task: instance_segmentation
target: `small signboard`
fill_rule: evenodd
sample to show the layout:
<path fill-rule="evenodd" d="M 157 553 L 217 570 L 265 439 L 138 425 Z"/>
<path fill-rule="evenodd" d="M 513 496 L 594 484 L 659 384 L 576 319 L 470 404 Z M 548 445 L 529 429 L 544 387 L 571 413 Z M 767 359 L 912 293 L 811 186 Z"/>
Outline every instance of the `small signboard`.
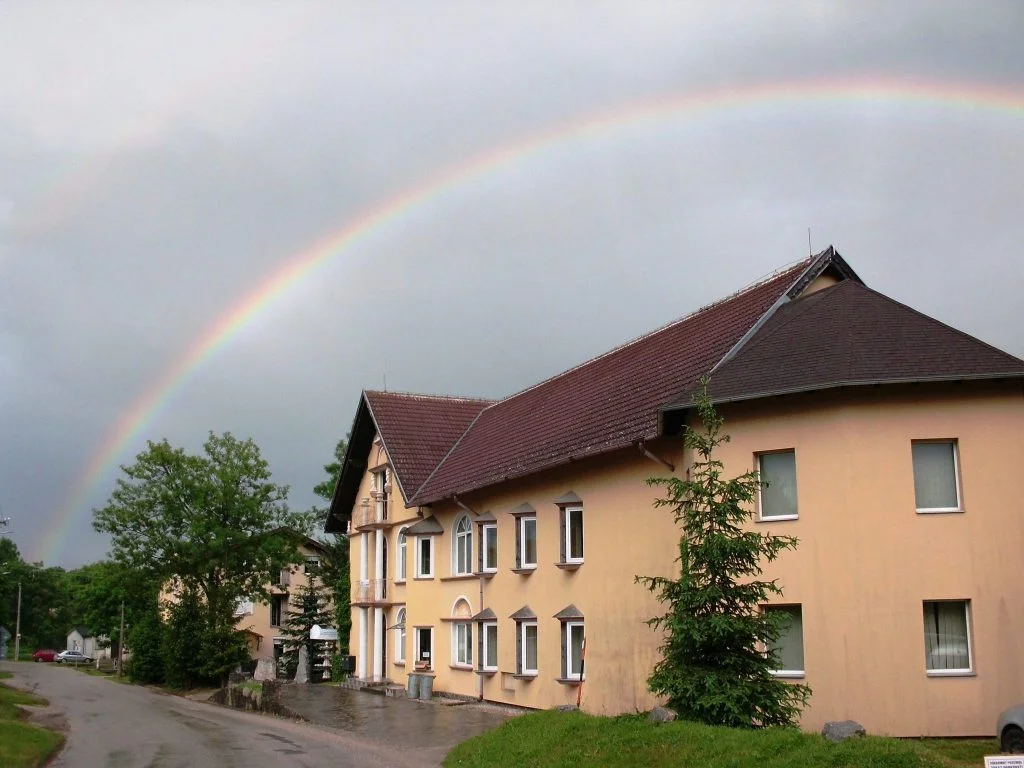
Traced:
<path fill-rule="evenodd" d="M 337 629 L 328 627 L 323 628 L 318 625 L 314 625 L 310 631 L 310 640 L 338 641 L 338 633 Z"/>
<path fill-rule="evenodd" d="M 1024 768 L 1024 755 L 996 755 L 992 756 L 985 756 L 984 759 L 985 768 Z"/>

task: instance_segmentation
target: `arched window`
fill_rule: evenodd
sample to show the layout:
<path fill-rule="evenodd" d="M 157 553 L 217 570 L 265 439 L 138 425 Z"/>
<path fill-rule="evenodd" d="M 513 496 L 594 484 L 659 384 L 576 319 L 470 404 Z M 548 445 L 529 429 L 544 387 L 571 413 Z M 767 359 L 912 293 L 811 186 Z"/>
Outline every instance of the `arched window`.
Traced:
<path fill-rule="evenodd" d="M 398 539 L 398 545 L 397 572 L 396 581 L 405 581 L 407 577 L 407 540 L 406 527 L 399 530 Z"/>
<path fill-rule="evenodd" d="M 473 659 L 472 649 L 473 639 L 472 624 L 470 620 L 472 616 L 472 610 L 468 601 L 464 598 L 460 597 L 453 606 L 452 615 L 453 620 L 452 629 L 452 666 L 471 668 Z"/>
<path fill-rule="evenodd" d="M 395 652 L 394 657 L 396 663 L 405 663 L 406 629 L 406 608 L 400 608 L 397 613 L 396 618 Z"/>
<path fill-rule="evenodd" d="M 468 515 L 462 515 L 455 524 L 453 543 L 453 575 L 467 575 L 472 573 L 472 526 Z"/>

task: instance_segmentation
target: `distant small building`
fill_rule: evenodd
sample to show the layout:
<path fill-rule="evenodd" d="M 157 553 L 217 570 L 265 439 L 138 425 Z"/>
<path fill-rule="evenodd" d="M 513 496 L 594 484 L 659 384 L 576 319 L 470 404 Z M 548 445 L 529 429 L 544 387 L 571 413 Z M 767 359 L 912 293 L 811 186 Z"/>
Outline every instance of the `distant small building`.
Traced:
<path fill-rule="evenodd" d="M 95 657 L 97 649 L 97 639 L 86 627 L 76 627 L 67 635 L 66 650 L 73 651 L 78 651 L 90 657 Z"/>

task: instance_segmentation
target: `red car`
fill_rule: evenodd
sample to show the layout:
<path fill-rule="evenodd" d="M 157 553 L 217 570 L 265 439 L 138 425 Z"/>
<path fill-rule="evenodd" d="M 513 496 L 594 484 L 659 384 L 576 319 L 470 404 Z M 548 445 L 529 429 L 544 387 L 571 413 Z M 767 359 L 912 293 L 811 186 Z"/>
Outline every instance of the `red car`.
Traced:
<path fill-rule="evenodd" d="M 34 662 L 53 662 L 57 653 L 55 650 L 41 649 L 35 652 L 32 657 Z"/>

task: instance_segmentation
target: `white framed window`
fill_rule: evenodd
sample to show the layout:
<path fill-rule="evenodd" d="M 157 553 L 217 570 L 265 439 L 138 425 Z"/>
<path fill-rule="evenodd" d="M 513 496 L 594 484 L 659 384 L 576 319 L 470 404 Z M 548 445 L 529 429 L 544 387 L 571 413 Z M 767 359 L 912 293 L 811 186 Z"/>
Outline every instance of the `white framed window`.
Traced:
<path fill-rule="evenodd" d="M 396 615 L 394 658 L 395 663 L 404 664 L 405 660 L 406 632 L 406 610 L 404 607 L 399 609 Z"/>
<path fill-rule="evenodd" d="M 973 662 L 970 638 L 970 602 L 965 600 L 944 600 L 942 601 L 927 601 L 923 603 L 926 670 L 929 675 L 937 676 L 948 675 L 953 676 L 973 673 Z"/>
<path fill-rule="evenodd" d="M 269 624 L 273 627 L 279 627 L 282 623 L 283 609 L 287 596 L 283 595 L 272 595 L 270 602 L 270 617 Z"/>
<path fill-rule="evenodd" d="M 396 566 L 396 581 L 400 582 L 406 580 L 407 576 L 407 557 L 408 543 L 407 528 L 404 527 L 399 530 L 397 542 L 397 546 L 398 554 Z"/>
<path fill-rule="evenodd" d="M 518 651 L 517 672 L 521 675 L 538 675 L 538 626 L 536 621 L 524 621 L 518 623 Z"/>
<path fill-rule="evenodd" d="M 433 662 L 433 626 L 419 626 L 414 628 L 414 647 L 415 661 L 417 668 L 432 668 Z"/>
<path fill-rule="evenodd" d="M 804 654 L 801 605 L 786 605 L 782 606 L 764 606 L 763 611 L 780 616 L 780 634 L 771 647 L 778 665 L 778 669 L 772 670 L 772 674 L 778 677 L 800 678 L 804 677 Z"/>
<path fill-rule="evenodd" d="M 455 622 L 452 626 L 452 663 L 455 666 L 466 667 L 472 667 L 472 624 L 469 622 Z"/>
<path fill-rule="evenodd" d="M 493 523 L 481 526 L 481 570 L 487 572 L 493 572 L 497 570 L 497 525 Z"/>
<path fill-rule="evenodd" d="M 756 454 L 756 464 L 760 480 L 758 495 L 759 520 L 790 520 L 798 518 L 795 449 Z"/>
<path fill-rule="evenodd" d="M 517 568 L 535 568 L 537 564 L 537 520 L 535 516 L 522 516 L 517 519 Z"/>
<path fill-rule="evenodd" d="M 573 680 L 584 680 L 584 668 L 583 664 L 585 641 L 584 621 L 565 621 L 563 625 L 563 642 L 562 665 L 563 678 Z"/>
<path fill-rule="evenodd" d="M 415 573 L 417 578 L 433 578 L 434 574 L 433 566 L 434 556 L 434 536 L 419 536 L 416 540 L 416 569 Z"/>
<path fill-rule="evenodd" d="M 304 572 L 308 574 L 317 572 L 321 564 L 319 556 L 314 555 L 305 556 Z"/>
<path fill-rule="evenodd" d="M 452 545 L 453 549 L 453 562 L 452 567 L 453 575 L 467 575 L 472 573 L 472 525 L 468 515 L 463 515 L 458 519 L 453 527 L 454 532 Z"/>
<path fill-rule="evenodd" d="M 561 519 L 562 537 L 562 562 L 575 563 L 583 562 L 584 554 L 583 507 L 578 505 L 562 507 L 560 515 Z"/>
<path fill-rule="evenodd" d="M 957 440 L 912 440 L 912 453 L 916 511 L 920 513 L 957 512 L 962 510 L 958 448 Z"/>
<path fill-rule="evenodd" d="M 487 671 L 496 671 L 498 667 L 497 642 L 498 626 L 496 622 L 485 622 L 480 624 L 480 636 L 481 640 L 480 663 L 482 670 Z"/>

